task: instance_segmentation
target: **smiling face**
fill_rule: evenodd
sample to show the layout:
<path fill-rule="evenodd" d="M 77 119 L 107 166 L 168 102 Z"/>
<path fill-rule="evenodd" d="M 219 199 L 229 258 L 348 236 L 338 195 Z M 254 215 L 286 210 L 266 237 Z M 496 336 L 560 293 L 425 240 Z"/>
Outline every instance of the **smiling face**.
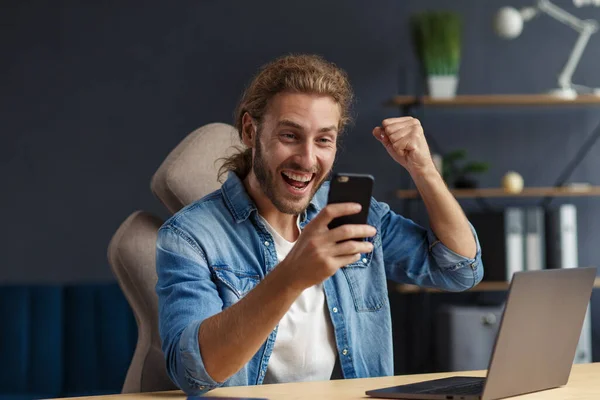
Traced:
<path fill-rule="evenodd" d="M 252 170 L 248 176 L 251 194 L 259 206 L 265 196 L 280 213 L 297 215 L 306 209 L 311 199 L 330 173 L 335 159 L 338 128 L 340 121 L 340 107 L 331 97 L 327 96 L 298 93 L 279 93 L 271 99 L 259 129 L 248 114 L 244 119 L 244 143 L 253 149 L 253 161 Z M 258 193 L 256 185 L 261 189 Z"/>

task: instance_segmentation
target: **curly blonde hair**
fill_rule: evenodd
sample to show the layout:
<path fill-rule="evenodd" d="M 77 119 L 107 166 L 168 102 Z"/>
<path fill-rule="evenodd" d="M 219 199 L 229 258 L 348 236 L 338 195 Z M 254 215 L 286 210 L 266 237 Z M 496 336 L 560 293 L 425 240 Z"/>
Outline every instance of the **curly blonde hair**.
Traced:
<path fill-rule="evenodd" d="M 353 99 L 353 92 L 346 73 L 334 64 L 317 55 L 297 55 L 291 54 L 276 59 L 261 67 L 256 75 L 245 90 L 235 112 L 235 124 L 241 141 L 242 138 L 242 118 L 247 111 L 260 125 L 267 108 L 270 99 L 279 93 L 285 92 L 315 94 L 330 96 L 340 106 L 341 114 L 338 130 L 340 133 L 351 121 L 350 110 Z M 228 171 L 232 171 L 242 178 L 248 174 L 252 166 L 252 150 L 248 148 L 238 148 L 238 152 L 225 159 L 219 170 L 219 181 Z"/>

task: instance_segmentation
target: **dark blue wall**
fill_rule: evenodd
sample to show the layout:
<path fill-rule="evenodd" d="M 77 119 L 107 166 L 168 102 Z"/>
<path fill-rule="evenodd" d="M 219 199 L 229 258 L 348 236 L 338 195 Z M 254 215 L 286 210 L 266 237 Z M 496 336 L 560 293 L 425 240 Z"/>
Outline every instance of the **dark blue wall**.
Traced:
<path fill-rule="evenodd" d="M 465 20 L 463 60 L 460 75 L 459 93 L 537 93 L 552 88 L 576 38 L 576 32 L 544 15 L 531 22 L 516 41 L 497 39 L 490 24 L 495 11 L 502 5 L 526 6 L 534 0 L 432 0 L 246 1 L 155 1 L 135 2 L 17 1 L 3 1 L 0 16 L 0 152 L 2 228 L 0 235 L 0 282 L 51 282 L 112 280 L 105 254 L 110 237 L 125 217 L 138 208 L 168 216 L 149 190 L 150 178 L 168 152 L 194 128 L 213 121 L 231 122 L 233 109 L 246 82 L 264 62 L 287 52 L 316 52 L 346 68 L 357 93 L 356 124 L 349 133 L 338 168 L 375 174 L 377 197 L 399 207 L 391 192 L 407 182 L 402 169 L 389 159 L 369 132 L 384 118 L 398 114 L 398 110 L 381 106 L 384 101 L 395 94 L 422 91 L 406 23 L 411 12 L 427 8 L 449 8 L 461 12 Z M 463 147 L 476 159 L 489 161 L 493 168 L 482 180 L 483 186 L 497 186 L 503 174 L 511 168 L 520 172 L 528 185 L 551 185 L 566 162 L 600 118 L 600 107 L 566 107 L 562 108 L 528 108 L 427 110 L 422 119 L 427 132 L 446 150 Z M 580 265 L 600 265 L 599 226 L 600 198 L 576 200 L 579 209 Z M 577 83 L 600 86 L 600 34 L 593 37 L 573 78 Z M 600 184 L 600 143 L 575 172 L 572 180 Z M 582 17 L 600 20 L 600 8 L 575 8 L 569 0 L 556 0 L 557 4 Z"/>

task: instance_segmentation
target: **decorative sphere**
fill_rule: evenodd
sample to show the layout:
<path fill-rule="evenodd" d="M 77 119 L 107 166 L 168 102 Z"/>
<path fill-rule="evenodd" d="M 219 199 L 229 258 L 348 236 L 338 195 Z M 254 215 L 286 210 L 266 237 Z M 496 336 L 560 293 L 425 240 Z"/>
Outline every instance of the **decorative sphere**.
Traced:
<path fill-rule="evenodd" d="M 496 32 L 500 37 L 508 39 L 513 39 L 517 37 L 521 34 L 523 27 L 523 18 L 518 10 L 512 7 L 502 7 L 496 14 L 494 22 L 494 27 Z"/>
<path fill-rule="evenodd" d="M 514 171 L 508 171 L 504 176 L 502 180 L 502 185 L 504 190 L 509 193 L 520 193 L 523 189 L 524 185 L 524 181 L 522 176 L 518 173 Z"/>

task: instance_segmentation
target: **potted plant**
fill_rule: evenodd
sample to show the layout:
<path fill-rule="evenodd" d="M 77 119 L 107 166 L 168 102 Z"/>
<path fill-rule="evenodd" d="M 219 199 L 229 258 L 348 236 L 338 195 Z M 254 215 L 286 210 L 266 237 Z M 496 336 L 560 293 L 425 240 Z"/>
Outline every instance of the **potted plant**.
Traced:
<path fill-rule="evenodd" d="M 413 41 L 417 55 L 427 78 L 429 95 L 434 98 L 451 98 L 455 96 L 458 82 L 458 75 L 461 53 L 461 36 L 462 22 L 460 17 L 457 13 L 446 11 L 426 11 L 414 15 L 411 19 L 411 26 Z"/>
<path fill-rule="evenodd" d="M 485 172 L 489 169 L 489 164 L 485 162 L 471 161 L 466 161 L 467 154 L 466 150 L 460 149 L 451 152 L 444 156 L 442 160 L 442 174 L 443 178 L 449 186 L 456 188 L 475 188 L 479 185 L 473 175 Z"/>

